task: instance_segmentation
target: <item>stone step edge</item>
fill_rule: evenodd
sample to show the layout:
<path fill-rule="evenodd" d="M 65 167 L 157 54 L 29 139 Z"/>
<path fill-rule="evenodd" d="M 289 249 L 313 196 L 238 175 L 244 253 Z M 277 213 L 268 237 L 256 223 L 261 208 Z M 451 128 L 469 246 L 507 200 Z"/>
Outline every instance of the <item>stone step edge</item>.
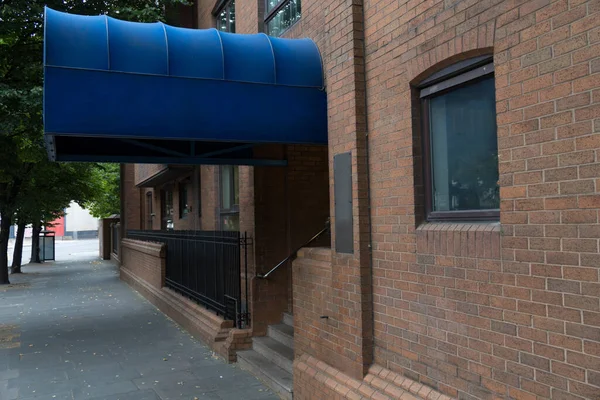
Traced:
<path fill-rule="evenodd" d="M 267 336 L 292 349 L 293 351 L 294 345 L 294 334 L 289 335 L 286 331 L 280 329 L 278 325 L 288 326 L 289 328 L 290 324 L 283 323 L 277 324 L 269 325 L 267 329 Z M 293 325 L 292 328 L 293 330 Z"/>
<path fill-rule="evenodd" d="M 237 362 L 241 369 L 247 371 L 277 394 L 279 397 L 293 399 L 294 386 L 289 387 L 264 370 L 247 357 L 244 357 L 245 351 L 240 351 L 238 354 Z M 274 363 L 273 366 L 279 368 Z M 250 349 L 246 351 L 255 351 Z M 283 371 L 288 372 L 282 369 Z"/>
<path fill-rule="evenodd" d="M 305 354 L 294 361 L 294 367 L 299 369 L 343 396 L 347 396 L 352 393 L 352 398 L 360 397 L 370 399 L 397 399 L 404 395 L 401 399 L 446 400 L 452 400 L 452 398 L 442 394 L 420 383 L 411 380 L 377 365 L 371 367 L 368 374 L 363 381 L 356 380 L 337 369 L 311 356 Z M 383 380 L 382 376 L 388 378 Z M 390 381 L 391 376 L 394 380 Z"/>
<path fill-rule="evenodd" d="M 291 374 L 293 374 L 293 348 L 289 348 L 292 352 L 291 358 L 285 354 L 280 352 L 276 349 L 271 347 L 268 343 L 262 340 L 266 338 L 271 339 L 280 344 L 287 347 L 289 347 L 282 343 L 277 341 L 270 337 L 267 336 L 263 337 L 254 337 L 252 340 L 252 346 L 253 350 L 270 361 L 273 364 L 286 371 Z"/>
<path fill-rule="evenodd" d="M 292 327 L 294 327 L 294 324 L 293 315 L 289 313 L 285 312 L 284 311 L 281 323 L 283 323 Z"/>

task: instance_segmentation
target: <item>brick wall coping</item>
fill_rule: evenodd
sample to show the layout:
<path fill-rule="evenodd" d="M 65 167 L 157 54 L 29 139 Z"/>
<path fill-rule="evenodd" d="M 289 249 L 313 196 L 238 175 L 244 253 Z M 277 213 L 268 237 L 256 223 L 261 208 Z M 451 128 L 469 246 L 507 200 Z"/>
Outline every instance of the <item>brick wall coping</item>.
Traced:
<path fill-rule="evenodd" d="M 163 258 L 165 257 L 166 247 L 163 243 L 151 242 L 142 241 L 130 239 L 123 239 L 121 242 L 121 247 L 124 247 L 150 255 L 156 257 Z"/>
<path fill-rule="evenodd" d="M 332 262 L 332 249 L 327 247 L 315 247 L 313 248 L 304 248 L 298 251 L 297 257 L 300 258 L 314 259 L 314 260 Z"/>

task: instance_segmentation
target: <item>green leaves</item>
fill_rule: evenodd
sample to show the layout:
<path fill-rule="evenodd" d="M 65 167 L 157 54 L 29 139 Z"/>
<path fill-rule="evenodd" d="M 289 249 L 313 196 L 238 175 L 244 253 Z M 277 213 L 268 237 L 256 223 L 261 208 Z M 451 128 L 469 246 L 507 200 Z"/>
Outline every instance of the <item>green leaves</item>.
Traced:
<path fill-rule="evenodd" d="M 95 184 L 93 189 L 94 193 L 91 200 L 84 203 L 84 207 L 88 209 L 92 215 L 97 218 L 104 218 L 114 214 L 119 214 L 120 210 L 120 168 L 119 164 L 97 164 L 92 173 L 92 180 Z"/>
<path fill-rule="evenodd" d="M 44 148 L 43 127 L 43 14 L 45 5 L 55 10 L 86 15 L 108 14 L 117 18 L 134 21 L 149 22 L 168 20 L 171 11 L 189 3 L 184 0 L 3 0 L 0 4 L 0 210 L 14 212 L 24 219 L 45 220 L 50 215 L 59 211 L 73 199 L 90 207 L 94 216 L 104 216 L 119 212 L 119 166 L 110 164 L 58 164 L 49 162 Z"/>

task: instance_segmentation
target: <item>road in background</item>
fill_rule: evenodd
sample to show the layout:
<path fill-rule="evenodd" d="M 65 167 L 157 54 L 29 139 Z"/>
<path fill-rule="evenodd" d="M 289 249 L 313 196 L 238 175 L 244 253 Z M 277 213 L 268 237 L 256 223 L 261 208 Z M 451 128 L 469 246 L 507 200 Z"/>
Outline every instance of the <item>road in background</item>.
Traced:
<path fill-rule="evenodd" d="M 56 240 L 56 261 L 67 260 L 74 260 L 96 256 L 97 258 L 99 255 L 99 240 L 97 239 L 79 240 Z M 31 239 L 28 239 L 24 242 L 22 260 L 22 266 L 30 262 L 31 248 Z M 14 247 L 14 239 L 11 239 L 9 243 L 9 249 L 8 253 L 9 257 L 9 265 L 12 264 L 12 260 Z"/>

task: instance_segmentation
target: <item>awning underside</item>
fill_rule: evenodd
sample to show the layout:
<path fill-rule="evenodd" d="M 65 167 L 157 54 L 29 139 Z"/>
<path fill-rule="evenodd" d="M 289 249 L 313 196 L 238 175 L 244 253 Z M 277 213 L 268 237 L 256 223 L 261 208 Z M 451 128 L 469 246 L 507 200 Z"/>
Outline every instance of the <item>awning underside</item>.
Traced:
<path fill-rule="evenodd" d="M 194 30 L 171 27 L 160 23 L 144 24 L 120 21 L 105 16 L 87 17 L 61 13 L 46 9 L 45 43 L 44 122 L 49 157 L 58 161 L 100 161 L 184 164 L 271 164 L 269 160 L 254 160 L 252 146 L 271 143 L 288 144 L 327 144 L 327 114 L 320 56 L 314 43 L 308 39 L 294 40 L 270 38 L 265 35 L 239 35 L 222 33 L 215 30 Z"/>

